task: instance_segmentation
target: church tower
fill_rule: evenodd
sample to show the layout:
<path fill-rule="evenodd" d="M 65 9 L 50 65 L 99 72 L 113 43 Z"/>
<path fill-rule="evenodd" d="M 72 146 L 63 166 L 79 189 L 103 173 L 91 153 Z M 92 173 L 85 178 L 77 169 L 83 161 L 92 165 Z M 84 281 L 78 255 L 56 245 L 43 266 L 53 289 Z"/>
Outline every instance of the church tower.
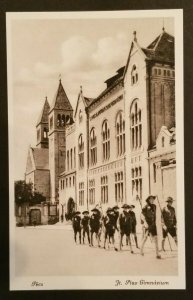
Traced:
<path fill-rule="evenodd" d="M 58 201 L 59 176 L 65 169 L 65 154 L 66 150 L 65 137 L 65 132 L 66 126 L 71 124 L 73 121 L 73 110 L 69 100 L 67 96 L 60 80 L 57 92 L 49 111 L 49 157 L 50 179 L 50 190 L 51 202 L 54 203 Z"/>
<path fill-rule="evenodd" d="M 50 108 L 50 106 L 48 102 L 47 97 L 46 97 L 43 108 L 40 115 L 36 126 L 37 138 L 37 142 L 36 147 L 39 148 L 48 148 L 48 115 Z"/>

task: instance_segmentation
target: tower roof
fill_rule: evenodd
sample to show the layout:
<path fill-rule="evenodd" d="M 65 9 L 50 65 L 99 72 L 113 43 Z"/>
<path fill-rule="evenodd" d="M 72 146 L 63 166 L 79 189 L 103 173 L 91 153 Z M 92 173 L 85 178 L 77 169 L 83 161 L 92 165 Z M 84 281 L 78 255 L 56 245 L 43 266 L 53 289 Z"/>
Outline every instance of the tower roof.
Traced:
<path fill-rule="evenodd" d="M 47 97 L 46 97 L 43 108 L 42 109 L 41 113 L 38 119 L 37 123 L 36 127 L 37 126 L 41 123 L 48 123 L 48 115 L 50 108 L 50 106 L 48 102 Z"/>
<path fill-rule="evenodd" d="M 148 59 L 160 61 L 169 62 L 174 62 L 174 37 L 166 32 L 165 32 L 164 28 L 163 31 L 146 49 L 142 48 L 143 51 L 146 55 Z"/>
<path fill-rule="evenodd" d="M 50 112 L 54 109 L 58 109 L 73 110 L 69 100 L 66 94 L 60 79 L 59 81 L 59 85 L 55 96 L 54 99 L 50 108 Z"/>

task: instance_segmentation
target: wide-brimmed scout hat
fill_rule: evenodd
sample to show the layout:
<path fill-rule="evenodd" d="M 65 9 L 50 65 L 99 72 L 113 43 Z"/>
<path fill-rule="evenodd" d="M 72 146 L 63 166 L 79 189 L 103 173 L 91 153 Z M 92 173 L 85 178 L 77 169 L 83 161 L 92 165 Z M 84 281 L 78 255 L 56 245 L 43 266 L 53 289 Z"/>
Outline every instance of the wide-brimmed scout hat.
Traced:
<path fill-rule="evenodd" d="M 150 198 L 153 198 L 155 201 L 156 197 L 156 196 L 151 195 L 147 197 L 146 202 L 149 202 Z"/>
<path fill-rule="evenodd" d="M 113 209 L 109 207 L 110 208 L 107 208 L 106 212 L 112 212 L 113 210 Z"/>
<path fill-rule="evenodd" d="M 80 211 L 76 211 L 74 214 L 76 215 L 77 214 L 81 214 Z"/>
<path fill-rule="evenodd" d="M 135 208 L 135 205 L 132 204 L 128 206 L 130 206 L 130 208 Z"/>
<path fill-rule="evenodd" d="M 119 209 L 119 207 L 117 205 L 112 208 L 114 210 L 115 209 Z"/>
<path fill-rule="evenodd" d="M 89 214 L 89 211 L 86 210 L 82 212 L 83 216 L 85 214 Z"/>
<path fill-rule="evenodd" d="M 124 208 L 128 208 L 130 207 L 126 204 L 125 204 L 121 207 Z"/>
<path fill-rule="evenodd" d="M 100 213 L 100 211 L 96 208 L 95 208 L 90 211 Z"/>
<path fill-rule="evenodd" d="M 166 201 L 167 202 L 171 202 L 175 201 L 172 197 L 168 197 Z"/>

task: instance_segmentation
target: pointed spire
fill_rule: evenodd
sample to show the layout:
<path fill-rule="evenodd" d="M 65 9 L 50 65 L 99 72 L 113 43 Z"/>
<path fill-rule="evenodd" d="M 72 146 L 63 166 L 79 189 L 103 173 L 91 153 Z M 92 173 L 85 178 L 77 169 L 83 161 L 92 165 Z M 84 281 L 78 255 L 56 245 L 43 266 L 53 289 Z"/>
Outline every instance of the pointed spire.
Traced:
<path fill-rule="evenodd" d="M 61 73 L 60 76 L 58 88 L 53 101 L 50 108 L 50 112 L 54 109 L 60 109 L 73 110 L 69 100 L 63 87 L 61 80 Z"/>
<path fill-rule="evenodd" d="M 135 30 L 133 33 L 134 38 L 133 38 L 136 43 L 137 41 L 137 37 L 136 36 L 137 32 Z"/>
<path fill-rule="evenodd" d="M 163 19 L 163 24 L 162 31 L 165 32 L 164 21 L 164 17 Z"/>
<path fill-rule="evenodd" d="M 59 75 L 59 83 L 61 83 L 61 78 L 62 80 L 61 72 Z"/>
<path fill-rule="evenodd" d="M 45 100 L 45 101 L 41 112 L 36 126 L 37 126 L 41 123 L 48 123 L 48 113 L 50 109 L 50 106 L 46 95 Z"/>

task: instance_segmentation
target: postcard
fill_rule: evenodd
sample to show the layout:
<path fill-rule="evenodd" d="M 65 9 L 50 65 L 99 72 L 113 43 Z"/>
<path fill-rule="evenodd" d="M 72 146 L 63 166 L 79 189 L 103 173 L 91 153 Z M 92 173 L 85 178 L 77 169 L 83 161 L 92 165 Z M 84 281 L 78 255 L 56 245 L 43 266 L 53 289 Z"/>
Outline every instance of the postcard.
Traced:
<path fill-rule="evenodd" d="M 183 10 L 179 9 L 161 10 L 67 12 L 6 12 L 8 91 L 9 151 L 10 261 L 10 290 L 64 290 L 153 289 L 186 289 L 185 271 L 184 178 L 183 96 Z"/>

